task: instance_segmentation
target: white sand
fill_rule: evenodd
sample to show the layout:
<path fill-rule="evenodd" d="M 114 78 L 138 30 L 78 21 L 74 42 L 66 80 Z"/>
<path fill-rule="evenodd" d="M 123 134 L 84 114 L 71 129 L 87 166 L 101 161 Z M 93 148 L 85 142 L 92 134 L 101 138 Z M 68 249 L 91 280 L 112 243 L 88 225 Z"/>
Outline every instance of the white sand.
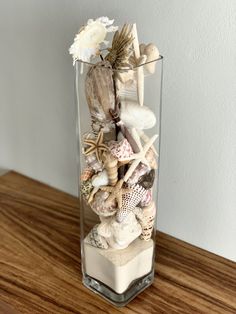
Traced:
<path fill-rule="evenodd" d="M 141 240 L 138 238 L 125 249 L 119 250 L 110 249 L 104 250 L 94 247 L 84 242 L 85 265 L 86 273 L 90 276 L 102 282 L 118 293 L 123 293 L 128 287 L 132 281 L 149 273 L 152 267 L 153 249 L 154 245 L 153 240 L 145 241 Z"/>

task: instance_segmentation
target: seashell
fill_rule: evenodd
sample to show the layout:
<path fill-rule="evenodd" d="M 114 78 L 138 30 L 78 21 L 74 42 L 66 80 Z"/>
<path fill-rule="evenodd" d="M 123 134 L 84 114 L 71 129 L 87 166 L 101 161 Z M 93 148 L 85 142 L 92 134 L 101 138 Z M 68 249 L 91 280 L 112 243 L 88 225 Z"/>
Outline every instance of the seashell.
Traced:
<path fill-rule="evenodd" d="M 151 169 L 156 169 L 158 168 L 157 164 L 156 157 L 155 153 L 151 147 L 147 152 L 145 156 L 147 161 L 148 161 L 149 165 Z"/>
<path fill-rule="evenodd" d="M 146 189 L 150 189 L 153 185 L 155 178 L 155 171 L 153 168 L 150 172 L 145 174 L 139 178 L 138 183 L 141 186 Z"/>
<path fill-rule="evenodd" d="M 143 208 L 143 217 L 140 221 L 140 222 L 142 229 L 142 233 L 140 236 L 140 238 L 146 241 L 148 241 L 151 237 L 153 228 L 155 221 L 156 207 L 154 202 L 151 202 L 149 205 Z"/>
<path fill-rule="evenodd" d="M 104 170 L 100 172 L 92 178 L 92 185 L 95 187 L 99 187 L 104 185 L 108 185 L 109 180 L 108 179 L 108 175 L 106 170 Z"/>
<path fill-rule="evenodd" d="M 80 178 L 82 182 L 83 181 L 86 181 L 90 179 L 93 175 L 94 174 L 94 170 L 92 168 L 88 167 L 86 167 L 83 171 Z"/>
<path fill-rule="evenodd" d="M 140 236 L 142 232 L 142 228 L 135 215 L 133 212 L 130 212 L 124 219 L 122 222 L 117 222 L 115 218 L 115 217 L 110 218 L 106 218 L 106 220 L 101 223 L 98 227 L 98 233 L 104 237 L 110 248 L 115 249 L 123 249 L 129 246 L 130 243 Z"/>
<path fill-rule="evenodd" d="M 147 57 L 145 66 L 144 66 L 146 71 L 150 74 L 153 74 L 155 71 L 156 62 L 150 62 L 157 59 L 158 59 L 160 55 L 159 52 L 158 48 L 152 43 L 149 44 L 144 47 L 143 51 L 143 55 L 144 53 Z M 148 63 L 149 62 L 151 63 Z"/>
<path fill-rule="evenodd" d="M 109 184 L 110 185 L 114 187 L 118 180 L 118 161 L 112 154 L 106 153 L 104 156 L 104 165 L 107 172 Z"/>
<path fill-rule="evenodd" d="M 103 249 L 108 249 L 108 244 L 104 237 L 100 236 L 98 232 L 98 226 L 100 225 L 95 225 L 89 233 L 85 239 L 85 242 L 95 247 Z"/>
<path fill-rule="evenodd" d="M 102 171 L 103 167 L 103 166 L 102 162 L 99 162 L 96 157 L 95 153 L 87 156 L 85 156 L 85 160 L 88 166 L 90 167 L 96 172 Z"/>
<path fill-rule="evenodd" d="M 86 180 L 88 181 L 82 181 L 80 187 L 80 192 L 82 196 L 86 199 L 88 199 L 89 195 L 91 192 L 93 188 L 91 180 Z"/>
<path fill-rule="evenodd" d="M 152 190 L 150 189 L 148 190 L 147 190 L 140 202 L 139 205 L 141 207 L 145 207 L 149 205 L 152 200 Z"/>
<path fill-rule="evenodd" d="M 116 215 L 116 219 L 118 222 L 122 222 L 127 215 L 137 206 L 143 197 L 146 191 L 144 188 L 138 185 L 135 185 L 129 188 L 133 189 L 132 190 L 132 192 L 123 194 L 122 197 L 122 204 L 120 209 L 117 213 Z"/>
<path fill-rule="evenodd" d="M 109 145 L 109 149 L 112 155 L 118 159 L 118 160 L 121 158 L 125 158 L 130 157 L 133 153 L 132 147 L 131 146 L 126 138 L 125 138 L 118 142 L 116 141 L 112 141 L 107 145 Z"/>
<path fill-rule="evenodd" d="M 137 183 L 140 177 L 144 175 L 148 172 L 149 172 L 149 170 L 148 166 L 142 163 L 140 163 L 136 168 L 128 180 L 127 183 L 132 185 Z"/>
<path fill-rule="evenodd" d="M 106 121 L 110 121 L 111 117 L 109 111 L 110 109 L 114 109 L 115 105 L 115 97 L 113 81 L 113 71 L 111 65 L 109 61 L 103 61 L 99 62 L 90 68 L 87 74 L 85 81 L 85 90 L 87 102 L 90 110 L 91 116 L 93 120 Z"/>
<path fill-rule="evenodd" d="M 106 200 L 109 196 L 109 192 L 103 191 L 98 191 L 95 195 L 93 200 L 90 204 L 90 205 L 92 209 L 97 215 L 101 216 L 105 216 L 105 217 L 114 215 L 116 212 L 116 203 L 114 199 L 114 201 L 110 201 L 107 205 L 105 202 Z"/>
<path fill-rule="evenodd" d="M 156 118 L 154 113 L 146 106 L 140 106 L 137 102 L 127 101 L 121 103 L 120 116 L 120 118 L 127 127 L 133 127 L 137 129 L 147 129 L 151 128 L 155 125 L 156 121 Z"/>

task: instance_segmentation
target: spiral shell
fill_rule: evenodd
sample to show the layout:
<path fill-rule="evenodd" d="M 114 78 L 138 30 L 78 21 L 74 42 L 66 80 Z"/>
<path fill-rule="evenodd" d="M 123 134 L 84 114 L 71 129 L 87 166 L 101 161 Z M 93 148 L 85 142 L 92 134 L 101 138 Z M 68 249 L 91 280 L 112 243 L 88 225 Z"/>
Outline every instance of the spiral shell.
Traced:
<path fill-rule="evenodd" d="M 127 183 L 132 185 L 133 184 L 139 183 L 138 182 L 140 177 L 146 174 L 149 170 L 148 166 L 142 163 L 140 163 L 136 168 L 128 180 Z"/>
<path fill-rule="evenodd" d="M 94 170 L 95 172 L 102 171 L 103 167 L 103 164 L 97 160 L 96 155 L 94 154 L 90 154 L 92 155 L 85 156 L 85 160 L 88 166 Z"/>
<path fill-rule="evenodd" d="M 104 165 L 107 172 L 108 177 L 109 185 L 114 186 L 115 186 L 118 180 L 118 161 L 112 154 L 106 153 L 104 156 Z"/>
<path fill-rule="evenodd" d="M 140 221 L 140 222 L 142 229 L 142 234 L 140 235 L 140 239 L 147 241 L 151 238 L 153 228 L 155 221 L 156 207 L 154 202 L 151 202 L 149 205 L 143 208 L 143 217 Z"/>
<path fill-rule="evenodd" d="M 104 203 L 109 196 L 109 193 L 104 191 L 98 191 L 95 195 L 93 200 L 90 204 L 90 205 L 92 209 L 97 215 L 105 217 L 114 215 L 116 212 L 116 202 L 114 201 L 109 202 L 109 204 Z"/>
<path fill-rule="evenodd" d="M 90 167 L 86 167 L 83 171 L 80 178 L 81 178 L 81 181 L 86 181 L 92 177 L 94 173 L 94 170 Z"/>

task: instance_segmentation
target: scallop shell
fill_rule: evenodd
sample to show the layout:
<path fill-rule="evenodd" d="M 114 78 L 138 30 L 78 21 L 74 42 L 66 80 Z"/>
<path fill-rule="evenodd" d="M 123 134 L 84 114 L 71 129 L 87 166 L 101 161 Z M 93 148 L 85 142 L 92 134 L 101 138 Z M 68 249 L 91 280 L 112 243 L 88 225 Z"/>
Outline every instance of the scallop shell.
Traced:
<path fill-rule="evenodd" d="M 110 109 L 114 109 L 115 105 L 115 98 L 113 80 L 113 71 L 110 62 L 106 61 L 102 61 L 91 67 L 88 72 L 85 81 L 85 90 L 87 102 L 88 103 L 92 119 L 102 121 L 110 121 L 111 117 L 109 111 Z"/>
<path fill-rule="evenodd" d="M 156 118 L 154 113 L 146 106 L 140 106 L 137 102 L 127 101 L 126 102 L 122 102 L 120 112 L 120 118 L 127 127 L 133 127 L 137 129 L 148 129 L 153 127 L 156 123 Z"/>
<path fill-rule="evenodd" d="M 118 161 L 112 154 L 106 153 L 104 156 L 104 165 L 107 172 L 109 184 L 110 185 L 114 187 L 118 180 Z"/>
<path fill-rule="evenodd" d="M 153 228 L 155 221 L 156 207 L 154 202 L 151 202 L 149 205 L 143 208 L 143 217 L 140 221 L 140 222 L 142 229 L 142 234 L 140 235 L 140 239 L 147 241 L 151 238 Z"/>
<path fill-rule="evenodd" d="M 93 176 L 92 181 L 92 185 L 95 187 L 105 186 L 108 185 L 109 181 L 107 171 L 105 170 L 102 171 L 97 174 L 98 175 Z"/>
<path fill-rule="evenodd" d="M 110 202 L 108 203 L 110 204 L 105 204 L 106 199 L 109 197 L 109 193 L 104 191 L 98 191 L 95 195 L 93 200 L 90 204 L 90 205 L 92 209 L 97 215 L 106 217 L 111 216 L 115 214 L 117 209 L 116 208 L 116 204 L 115 200 Z"/>
<path fill-rule="evenodd" d="M 146 191 L 144 188 L 138 185 L 131 186 L 132 192 L 128 193 L 122 195 L 122 204 L 121 209 L 117 212 L 116 216 L 116 220 L 119 222 L 122 222 L 127 216 L 139 203 L 143 197 Z"/>
<path fill-rule="evenodd" d="M 82 182 L 83 181 L 86 181 L 92 177 L 94 173 L 94 170 L 92 168 L 88 167 L 86 167 L 83 171 L 80 178 Z"/>
<path fill-rule="evenodd" d="M 125 138 L 120 141 L 112 141 L 109 143 L 109 147 L 111 154 L 119 160 L 121 158 L 126 158 L 130 157 L 133 153 L 132 147 L 131 146 L 126 138 Z"/>
<path fill-rule="evenodd" d="M 97 231 L 99 225 L 95 225 L 89 233 L 85 240 L 85 242 L 95 247 L 102 249 L 108 249 L 108 245 L 106 240 L 105 239 L 105 238 L 100 235 L 99 236 L 98 229 Z"/>
<path fill-rule="evenodd" d="M 148 206 L 152 200 L 152 190 L 150 189 L 148 190 L 147 190 L 140 202 L 139 206 L 144 207 Z"/>

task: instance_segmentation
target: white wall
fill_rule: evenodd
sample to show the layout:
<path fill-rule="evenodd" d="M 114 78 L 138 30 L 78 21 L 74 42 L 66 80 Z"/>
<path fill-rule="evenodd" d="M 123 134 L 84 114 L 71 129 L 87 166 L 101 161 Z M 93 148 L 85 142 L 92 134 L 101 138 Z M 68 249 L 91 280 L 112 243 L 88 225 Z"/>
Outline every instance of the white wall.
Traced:
<path fill-rule="evenodd" d="M 236 261 L 236 44 L 236 0 L 126 0 L 91 0 L 81 1 L 55 0 L 39 1 L 35 0 L 11 1 L 7 0 L 0 3 L 0 32 L 1 36 L 0 63 L 0 166 L 11 168 L 73 194 L 77 193 L 75 131 L 73 80 L 73 70 L 67 50 L 79 26 L 89 18 L 105 15 L 116 18 L 116 25 L 128 21 L 137 23 L 140 41 L 157 43 L 161 52 L 165 56 L 164 73 L 162 140 L 160 184 L 160 200 L 158 218 L 159 229 L 186 241 Z"/>

